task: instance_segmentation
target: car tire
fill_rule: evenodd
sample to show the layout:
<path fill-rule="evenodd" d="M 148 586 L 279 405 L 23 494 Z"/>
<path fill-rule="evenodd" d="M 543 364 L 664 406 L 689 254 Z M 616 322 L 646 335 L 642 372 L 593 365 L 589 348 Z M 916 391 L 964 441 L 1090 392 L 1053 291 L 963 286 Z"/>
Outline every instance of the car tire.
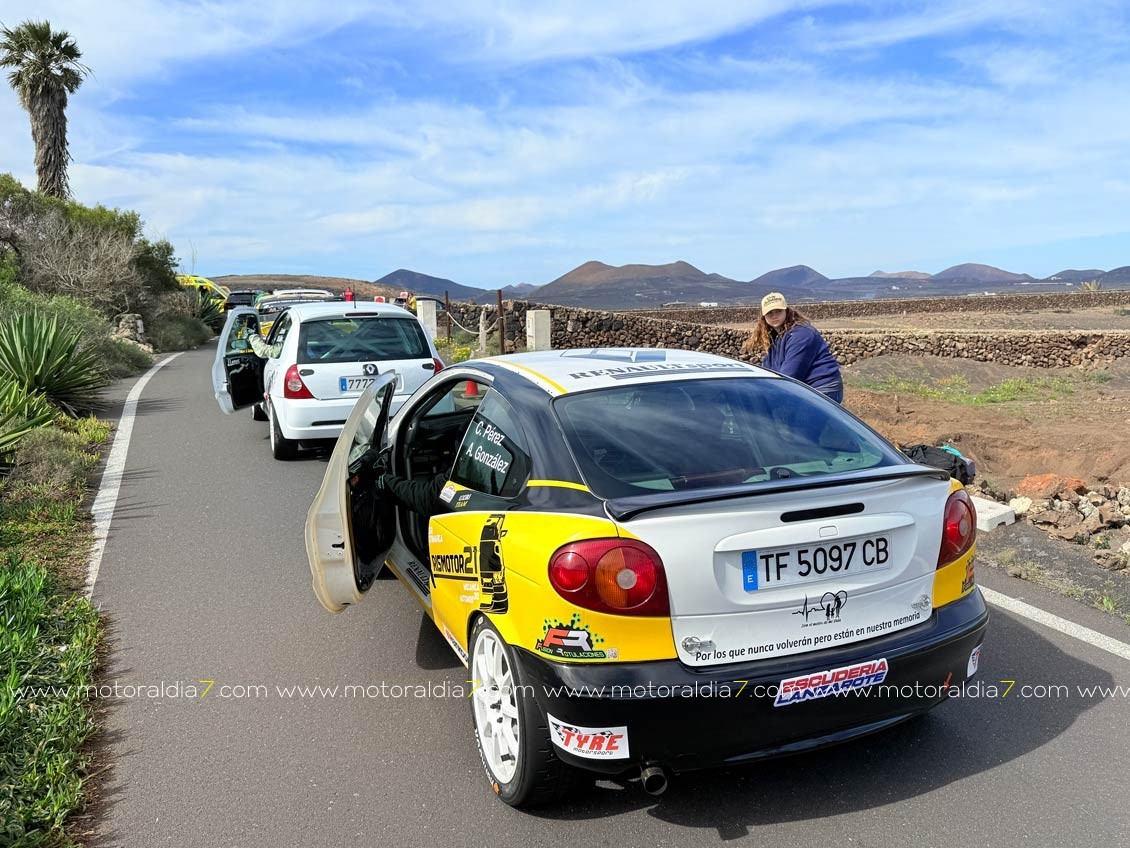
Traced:
<path fill-rule="evenodd" d="M 520 808 L 533 808 L 560 800 L 576 786 L 581 772 L 561 761 L 554 751 L 546 722 L 531 691 L 518 680 L 513 650 L 484 615 L 475 622 L 470 641 L 471 674 L 476 688 L 470 699 L 472 726 L 481 761 L 492 789 L 508 805 Z"/>
<path fill-rule="evenodd" d="M 268 416 L 271 431 L 270 436 L 272 453 L 275 459 L 284 461 L 293 459 L 297 456 L 298 445 L 297 441 L 285 438 L 280 429 L 273 411 L 273 407 L 269 407 Z"/>
<path fill-rule="evenodd" d="M 268 416 L 261 403 L 257 403 L 252 406 L 252 417 L 254 421 L 269 421 Z"/>

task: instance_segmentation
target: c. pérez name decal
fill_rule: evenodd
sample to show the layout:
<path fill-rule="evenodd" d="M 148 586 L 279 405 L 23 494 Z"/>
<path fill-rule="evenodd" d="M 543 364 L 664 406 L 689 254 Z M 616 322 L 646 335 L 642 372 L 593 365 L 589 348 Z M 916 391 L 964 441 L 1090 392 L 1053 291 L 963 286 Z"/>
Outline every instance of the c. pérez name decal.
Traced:
<path fill-rule="evenodd" d="M 873 661 L 822 671 L 782 680 L 773 706 L 778 707 L 839 694 L 879 684 L 885 680 L 888 668 L 887 659 L 882 658 Z"/>
<path fill-rule="evenodd" d="M 505 450 L 503 446 L 504 434 L 488 422 L 477 420 L 474 426 L 474 439 L 468 444 L 466 452 L 468 457 L 496 471 L 500 474 L 505 475 L 511 462 L 500 451 Z M 481 441 L 487 444 L 476 444 L 475 441 Z M 491 451 L 493 446 L 498 451 Z"/>

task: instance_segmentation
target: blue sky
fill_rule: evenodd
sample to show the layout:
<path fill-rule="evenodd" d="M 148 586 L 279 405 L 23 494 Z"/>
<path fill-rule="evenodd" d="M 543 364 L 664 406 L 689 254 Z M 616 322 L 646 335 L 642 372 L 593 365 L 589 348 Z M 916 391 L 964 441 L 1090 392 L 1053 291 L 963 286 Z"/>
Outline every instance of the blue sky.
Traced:
<path fill-rule="evenodd" d="M 547 282 L 585 261 L 662 263 L 683 259 L 706 271 L 746 280 L 774 268 L 805 262 L 828 276 L 863 275 L 877 269 L 938 271 L 957 262 L 983 262 L 1042 277 L 1061 269 L 1130 265 L 1130 15 L 1125 3 L 939 0 L 933 3 L 763 0 L 692 2 L 381 2 L 106 0 L 2 0 L 0 23 L 43 17 L 75 36 L 94 74 L 70 101 L 71 184 L 79 201 L 138 209 L 152 235 L 172 239 L 185 267 L 200 273 L 311 273 L 374 279 L 401 266 L 481 287 Z M 0 89 L 0 167 L 33 186 L 31 133 L 13 92 Z"/>

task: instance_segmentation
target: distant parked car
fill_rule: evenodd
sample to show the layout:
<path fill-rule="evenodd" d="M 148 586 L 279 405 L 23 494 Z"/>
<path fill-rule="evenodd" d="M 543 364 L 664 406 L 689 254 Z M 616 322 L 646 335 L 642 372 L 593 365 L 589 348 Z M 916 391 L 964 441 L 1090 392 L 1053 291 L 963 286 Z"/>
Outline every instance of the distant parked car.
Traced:
<path fill-rule="evenodd" d="M 304 441 L 337 438 L 359 395 L 383 374 L 396 375 L 392 406 L 397 409 L 416 389 L 443 367 L 436 348 L 417 318 L 399 307 L 383 304 L 333 302 L 296 304 L 283 311 L 267 337 L 268 344 L 283 344 L 279 357 L 264 360 L 251 352 L 246 333 L 260 324 L 257 311 L 240 306 L 230 312 L 221 335 L 212 373 L 215 395 L 222 411 L 229 414 L 240 408 L 261 404 L 271 427 L 271 448 L 276 459 L 292 459 Z"/>
<path fill-rule="evenodd" d="M 229 310 L 238 306 L 252 306 L 258 297 L 264 293 L 260 290 L 234 290 L 229 293 L 224 304 L 224 309 Z"/>

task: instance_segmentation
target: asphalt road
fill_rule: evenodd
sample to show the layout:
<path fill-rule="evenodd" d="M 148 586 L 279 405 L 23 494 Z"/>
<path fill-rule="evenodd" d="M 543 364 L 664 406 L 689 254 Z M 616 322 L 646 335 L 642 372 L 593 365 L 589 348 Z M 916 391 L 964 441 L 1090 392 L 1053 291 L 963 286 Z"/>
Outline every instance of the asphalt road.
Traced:
<path fill-rule="evenodd" d="M 511 811 L 492 796 L 477 760 L 466 698 L 441 696 L 468 676 L 399 582 L 379 580 L 363 604 L 336 616 L 324 612 L 313 597 L 303 543 L 303 518 L 325 469 L 324 456 L 283 464 L 270 458 L 266 424 L 251 421 L 250 411 L 223 417 L 211 396 L 208 373 L 213 351 L 210 347 L 180 356 L 153 377 L 140 400 L 126 472 L 93 600 L 110 616 L 112 654 L 103 681 L 123 695 L 106 701 L 107 763 L 96 845 L 259 846 L 421 845 L 564 846 L 689 846 L 722 844 L 898 846 L 1130 845 L 1125 764 L 1130 760 L 1128 697 L 1084 696 L 1076 686 L 1130 686 L 1130 662 L 995 608 L 982 657 L 980 681 L 1011 693 L 953 699 L 926 717 L 882 734 L 827 751 L 750 767 L 682 776 L 659 799 L 648 796 L 635 784 L 597 783 L 566 806 L 533 814 Z M 1130 628 L 1081 606 L 982 568 L 984 583 L 1050 610 L 1127 641 Z M 286 686 L 385 685 L 390 696 L 367 698 L 287 695 Z M 1066 696 L 1021 697 L 1020 686 L 1069 686 Z M 431 687 L 432 697 L 393 697 L 393 687 Z M 222 697 L 224 687 L 264 687 L 243 697 Z"/>

